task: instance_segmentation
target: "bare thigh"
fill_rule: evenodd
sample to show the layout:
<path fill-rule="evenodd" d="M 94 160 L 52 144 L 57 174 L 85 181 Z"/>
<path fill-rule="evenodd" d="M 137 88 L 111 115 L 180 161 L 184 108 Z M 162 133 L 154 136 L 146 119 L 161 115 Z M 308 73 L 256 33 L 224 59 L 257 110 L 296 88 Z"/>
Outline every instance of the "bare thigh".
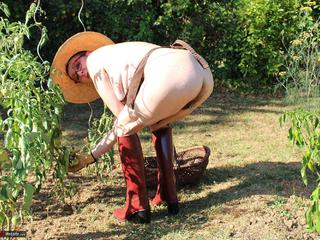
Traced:
<path fill-rule="evenodd" d="M 145 80 L 141 86 L 135 101 L 134 111 L 145 119 L 146 125 L 150 126 L 160 121 L 176 114 L 190 102 L 197 97 L 201 90 L 205 80 L 206 72 L 198 63 L 189 52 L 182 50 L 174 50 L 160 49 L 152 55 L 145 68 Z"/>

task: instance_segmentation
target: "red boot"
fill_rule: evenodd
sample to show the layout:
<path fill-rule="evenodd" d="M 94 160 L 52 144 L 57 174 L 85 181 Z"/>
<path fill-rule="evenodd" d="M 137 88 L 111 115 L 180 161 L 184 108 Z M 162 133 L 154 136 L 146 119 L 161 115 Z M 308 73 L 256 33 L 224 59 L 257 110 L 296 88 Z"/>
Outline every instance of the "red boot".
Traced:
<path fill-rule="evenodd" d="M 174 172 L 173 167 L 173 162 L 174 156 L 172 138 L 172 132 L 171 128 L 167 127 L 168 128 L 163 128 L 153 132 L 152 135 L 152 140 L 156 151 L 158 168 L 158 184 L 157 191 L 155 196 L 151 202 L 152 205 L 159 205 L 166 201 L 168 209 L 169 214 L 176 214 L 179 212 L 179 208 L 176 190 L 176 184 Z"/>
<path fill-rule="evenodd" d="M 132 135 L 118 138 L 118 149 L 122 164 L 122 170 L 124 174 L 126 183 L 126 203 L 125 207 L 114 210 L 114 215 L 117 219 L 121 220 L 125 220 L 132 221 L 140 223 L 150 223 L 150 209 L 145 179 L 144 160 L 142 152 L 141 145 L 139 138 L 137 134 Z"/>

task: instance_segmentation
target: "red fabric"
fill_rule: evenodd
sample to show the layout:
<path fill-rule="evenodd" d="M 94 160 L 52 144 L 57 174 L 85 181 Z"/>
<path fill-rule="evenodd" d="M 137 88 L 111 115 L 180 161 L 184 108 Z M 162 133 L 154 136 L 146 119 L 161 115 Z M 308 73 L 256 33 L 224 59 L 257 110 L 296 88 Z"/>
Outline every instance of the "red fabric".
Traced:
<path fill-rule="evenodd" d="M 118 149 L 122 164 L 122 170 L 125 178 L 126 184 L 126 202 L 125 207 L 114 210 L 114 215 L 117 219 L 122 220 L 127 220 L 134 213 L 141 210 L 146 210 L 150 208 L 149 205 L 148 197 L 145 179 L 144 160 L 140 142 L 139 138 L 137 134 L 133 134 L 133 135 L 121 137 L 118 138 Z"/>
<path fill-rule="evenodd" d="M 157 191 L 155 196 L 150 203 L 153 205 L 159 205 L 163 202 L 172 203 L 176 203 L 178 202 L 176 190 L 176 184 L 174 172 L 173 167 L 173 163 L 174 155 L 172 139 L 172 132 L 171 128 L 162 128 L 152 133 L 152 140 L 156 151 L 158 168 L 159 169 L 158 174 L 158 182 Z"/>

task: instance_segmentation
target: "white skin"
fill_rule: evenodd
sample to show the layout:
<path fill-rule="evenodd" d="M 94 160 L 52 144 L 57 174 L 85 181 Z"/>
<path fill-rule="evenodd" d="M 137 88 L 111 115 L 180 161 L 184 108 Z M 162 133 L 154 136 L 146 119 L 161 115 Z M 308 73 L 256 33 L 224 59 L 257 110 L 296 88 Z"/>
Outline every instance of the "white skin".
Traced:
<path fill-rule="evenodd" d="M 156 51 L 151 55 L 144 70 L 144 81 L 141 86 L 140 90 L 136 97 L 134 106 L 132 109 L 121 102 L 117 97 L 111 81 L 117 79 L 119 72 L 122 78 L 130 77 L 129 71 L 126 66 L 137 66 L 141 60 L 141 55 L 156 46 L 145 43 L 124 43 L 111 46 L 113 47 L 105 46 L 92 52 L 86 52 L 82 55 L 78 54 L 70 59 L 68 67 L 68 74 L 74 81 L 83 84 L 93 84 L 104 103 L 116 117 L 115 128 L 104 136 L 100 143 L 91 151 L 96 159 L 106 152 L 110 150 L 119 136 L 129 135 L 138 131 L 145 127 L 150 127 L 152 131 L 162 128 L 173 122 L 181 119 L 188 115 L 208 98 L 212 91 L 213 87 L 212 75 L 210 69 L 203 69 L 192 56 L 189 52 L 182 50 L 176 50 L 168 48 L 163 48 Z M 184 70 L 182 71 L 177 71 L 177 67 Z M 128 58 L 122 58 L 125 54 Z M 130 55 L 126 55 L 129 50 Z M 108 58 L 105 56 L 113 56 Z M 185 107 L 187 103 L 189 107 Z"/>
<path fill-rule="evenodd" d="M 90 55 L 90 52 L 86 52 L 83 54 L 78 54 L 74 55 L 69 61 L 67 70 L 70 77 L 70 78 L 76 82 L 87 84 L 92 82 L 92 81 L 89 75 L 86 64 L 87 57 Z"/>
<path fill-rule="evenodd" d="M 103 101 L 115 116 L 118 117 L 119 114 L 124 107 L 124 105 L 117 99 L 110 83 L 110 81 L 104 81 L 108 78 L 101 71 L 97 72 L 93 71 L 89 72 L 87 65 L 87 59 L 91 52 L 88 51 L 83 54 L 77 54 L 72 57 L 69 61 L 67 70 L 69 77 L 77 83 L 90 84 L 94 83 L 95 86 L 99 85 L 99 90 L 98 92 Z M 102 154 L 99 150 L 93 149 L 92 153 L 94 157 L 100 156 Z M 101 82 L 99 83 L 96 82 Z"/>
<path fill-rule="evenodd" d="M 104 86 L 100 86 L 102 84 L 99 84 L 99 91 L 98 92 L 104 102 L 115 116 L 117 117 L 119 113 L 120 113 L 124 106 L 116 97 L 109 81 L 105 81 L 108 77 L 100 72 L 89 71 L 87 67 L 87 59 L 90 54 L 87 50 L 84 55 L 79 57 L 78 53 L 69 60 L 68 69 L 68 74 L 72 80 L 78 83 L 88 84 L 92 84 L 92 81 L 96 85 L 98 80 L 103 80 Z M 90 76 L 96 76 L 93 78 Z M 103 88 L 102 91 L 100 89 Z"/>

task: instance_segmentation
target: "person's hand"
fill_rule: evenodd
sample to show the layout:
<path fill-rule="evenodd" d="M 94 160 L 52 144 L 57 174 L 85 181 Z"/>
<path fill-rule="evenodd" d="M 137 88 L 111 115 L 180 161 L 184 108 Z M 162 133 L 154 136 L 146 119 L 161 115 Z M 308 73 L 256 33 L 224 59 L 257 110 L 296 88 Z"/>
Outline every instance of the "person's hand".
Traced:
<path fill-rule="evenodd" d="M 95 162 L 96 161 L 91 154 L 80 153 L 76 153 L 75 156 L 75 162 L 78 162 L 75 165 L 68 167 L 68 172 L 73 172 L 73 173 L 78 171 L 82 169 Z"/>

